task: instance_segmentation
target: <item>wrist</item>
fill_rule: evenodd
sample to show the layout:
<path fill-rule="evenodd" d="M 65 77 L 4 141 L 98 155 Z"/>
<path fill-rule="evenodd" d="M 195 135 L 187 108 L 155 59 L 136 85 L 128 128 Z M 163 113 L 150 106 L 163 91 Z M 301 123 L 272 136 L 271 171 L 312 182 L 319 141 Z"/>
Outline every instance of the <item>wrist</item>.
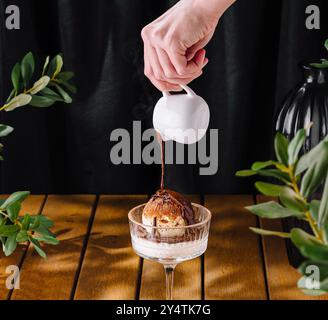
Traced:
<path fill-rule="evenodd" d="M 201 10 L 207 15 L 212 18 L 216 18 L 218 20 L 223 14 L 236 0 L 194 0 L 194 5 L 200 10 Z"/>

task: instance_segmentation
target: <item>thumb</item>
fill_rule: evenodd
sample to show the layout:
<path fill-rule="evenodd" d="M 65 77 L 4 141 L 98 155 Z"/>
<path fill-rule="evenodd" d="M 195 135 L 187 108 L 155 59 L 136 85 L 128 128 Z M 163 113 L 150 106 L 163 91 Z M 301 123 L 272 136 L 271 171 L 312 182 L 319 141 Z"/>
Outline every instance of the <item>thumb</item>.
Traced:
<path fill-rule="evenodd" d="M 212 32 L 202 39 L 196 43 L 194 44 L 186 50 L 186 57 L 187 61 L 193 60 L 195 56 L 198 51 L 203 48 L 208 44 L 214 33 L 215 28 Z"/>
<path fill-rule="evenodd" d="M 192 66 L 196 69 L 201 69 L 207 64 L 208 60 L 205 56 L 206 56 L 206 50 L 204 49 L 199 49 L 195 54 L 193 59 L 188 62 L 188 66 Z"/>
<path fill-rule="evenodd" d="M 202 49 L 203 49 L 202 43 L 201 42 L 197 42 L 199 43 L 195 44 L 191 47 L 187 49 L 186 53 L 186 57 L 187 61 L 189 61 L 193 60 L 198 52 Z"/>

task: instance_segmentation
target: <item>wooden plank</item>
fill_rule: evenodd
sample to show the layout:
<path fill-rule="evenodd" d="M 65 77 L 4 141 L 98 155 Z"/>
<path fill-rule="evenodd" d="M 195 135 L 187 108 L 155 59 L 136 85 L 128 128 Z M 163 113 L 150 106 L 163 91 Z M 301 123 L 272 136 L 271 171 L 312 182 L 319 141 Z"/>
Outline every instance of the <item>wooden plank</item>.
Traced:
<path fill-rule="evenodd" d="M 174 293 L 173 295 L 175 300 L 181 300 L 186 299 L 194 300 L 201 299 L 201 258 L 197 258 L 190 261 L 183 262 L 176 267 L 174 283 Z M 165 299 L 165 275 L 163 266 L 161 264 L 151 261 L 145 260 L 143 268 L 142 277 L 140 296 L 140 300 L 161 299 Z M 187 196 L 189 200 L 195 203 L 199 203 L 199 196 Z"/>
<path fill-rule="evenodd" d="M 249 299 L 267 299 L 263 266 L 259 244 L 259 237 L 251 232 L 248 228 L 257 225 L 256 217 L 246 211 L 243 207 L 253 204 L 252 196 L 205 196 L 205 205 L 213 214 L 208 249 L 205 255 L 205 299 L 236 299 L 240 300 Z"/>
<path fill-rule="evenodd" d="M 132 208 L 147 201 L 147 196 L 101 196 L 97 209 L 96 214 L 85 257 L 82 267 L 74 299 L 107 299 L 111 300 L 122 299 L 134 299 L 136 294 L 138 274 L 138 268 L 140 259 L 134 252 L 131 246 L 129 228 L 127 214 Z"/>
<path fill-rule="evenodd" d="M 53 220 L 55 224 L 53 231 L 57 234 L 60 244 L 56 246 L 47 246 L 45 250 L 48 256 L 47 260 L 42 259 L 30 246 L 21 271 L 21 289 L 13 291 L 12 299 L 41 299 L 46 300 L 69 299 L 74 282 L 76 272 L 79 265 L 79 261 L 84 240 L 87 232 L 89 219 L 96 197 L 92 195 L 52 195 L 48 197 L 43 213 Z"/>
<path fill-rule="evenodd" d="M 19 266 L 22 262 L 22 260 L 26 251 L 27 247 L 26 245 L 20 245 L 12 255 L 8 257 L 5 257 L 1 249 L 0 258 L 0 300 L 3 300 L 7 298 L 10 291 L 6 287 L 6 279 L 10 275 L 6 273 L 6 268 L 11 265 Z M 22 213 L 38 214 L 40 211 L 45 198 L 45 195 L 32 195 L 25 200 L 22 205 Z M 1 196 L 1 198 L 6 198 L 6 196 Z"/>
<path fill-rule="evenodd" d="M 270 299 L 275 300 L 328 300 L 328 295 L 317 297 L 312 297 L 304 295 L 297 287 L 297 280 L 301 277 L 297 270 L 292 267 L 289 263 L 284 239 L 276 237 L 262 237 L 263 246 L 268 285 L 269 295 Z M 271 230 L 282 231 L 281 219 L 272 220 L 266 219 L 260 219 L 260 224 L 261 228 Z M 259 196 L 257 197 L 259 203 L 271 200 L 270 198 Z"/>

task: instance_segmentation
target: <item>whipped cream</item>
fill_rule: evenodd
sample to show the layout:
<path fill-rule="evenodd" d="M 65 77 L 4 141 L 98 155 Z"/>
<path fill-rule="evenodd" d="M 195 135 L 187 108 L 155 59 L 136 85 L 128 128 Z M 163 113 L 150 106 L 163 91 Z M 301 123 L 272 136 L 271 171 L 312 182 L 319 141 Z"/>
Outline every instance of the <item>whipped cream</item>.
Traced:
<path fill-rule="evenodd" d="M 199 256 L 205 252 L 207 247 L 208 240 L 208 236 L 203 237 L 202 239 L 173 243 L 158 242 L 149 240 L 135 236 L 136 235 L 132 235 L 132 245 L 137 254 L 149 259 L 162 261 L 165 260 L 170 260 L 183 261 L 191 259 Z"/>

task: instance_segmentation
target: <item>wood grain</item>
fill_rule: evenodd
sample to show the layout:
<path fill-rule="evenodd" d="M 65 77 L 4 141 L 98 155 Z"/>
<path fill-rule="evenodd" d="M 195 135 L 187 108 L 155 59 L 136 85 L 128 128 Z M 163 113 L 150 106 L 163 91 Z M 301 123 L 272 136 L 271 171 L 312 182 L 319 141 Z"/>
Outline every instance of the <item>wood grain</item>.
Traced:
<path fill-rule="evenodd" d="M 19 266 L 22 261 L 25 252 L 28 246 L 24 245 L 19 245 L 13 255 L 9 256 L 10 257 L 5 257 L 1 249 L 0 254 L 0 300 L 3 300 L 7 298 L 10 290 L 6 289 L 6 279 L 10 275 L 6 273 L 6 268 L 11 265 Z M 41 195 L 40 196 L 32 195 L 25 200 L 22 205 L 22 213 L 38 214 L 40 211 L 43 201 L 44 203 L 45 196 Z M 1 198 L 6 198 L 6 196 L 1 196 Z"/>
<path fill-rule="evenodd" d="M 122 299 L 134 299 L 136 293 L 138 274 L 139 258 L 134 252 L 131 246 L 127 213 L 134 207 L 147 201 L 147 196 L 101 196 L 98 206 L 84 261 L 82 267 L 75 296 L 75 299 L 107 299 L 111 300 Z"/>
<path fill-rule="evenodd" d="M 251 196 L 205 196 L 205 205 L 212 213 L 212 219 L 208 249 L 205 255 L 205 299 L 266 299 L 266 292 L 263 265 L 259 244 L 259 237 L 251 232 L 248 228 L 251 226 L 256 226 L 256 217 L 243 208 L 254 203 Z"/>
<path fill-rule="evenodd" d="M 289 263 L 286 249 L 285 240 L 277 237 L 262 237 L 266 270 L 267 276 L 269 295 L 270 299 L 275 300 L 328 300 L 328 295 L 317 297 L 312 297 L 304 295 L 297 287 L 297 282 L 301 276 L 296 269 L 293 268 Z M 278 231 L 282 231 L 281 219 L 272 220 L 266 219 L 260 219 L 260 226 L 264 229 Z M 269 201 L 273 199 L 261 196 L 257 196 L 258 203 Z"/>
<path fill-rule="evenodd" d="M 69 299 L 74 282 L 76 272 L 78 268 L 80 256 L 87 230 L 89 220 L 96 197 L 92 195 L 66 195 L 60 196 L 52 195 L 47 198 L 43 213 L 53 220 L 55 224 L 53 230 L 61 241 L 59 245 L 55 246 L 46 246 L 45 250 L 49 258 L 45 260 L 39 257 L 32 247 L 29 248 L 21 270 L 21 289 L 13 291 L 12 299 L 26 299 L 59 300 Z"/>
<path fill-rule="evenodd" d="M 197 258 L 190 261 L 187 261 L 178 265 L 175 270 L 174 289 L 174 300 L 180 300 L 187 299 L 194 300 L 201 299 L 201 258 Z M 140 300 L 165 299 L 165 275 L 163 266 L 160 264 L 152 261 L 144 260 L 140 296 Z M 199 203 L 200 197 L 198 196 L 187 196 L 189 200 L 195 203 Z"/>

